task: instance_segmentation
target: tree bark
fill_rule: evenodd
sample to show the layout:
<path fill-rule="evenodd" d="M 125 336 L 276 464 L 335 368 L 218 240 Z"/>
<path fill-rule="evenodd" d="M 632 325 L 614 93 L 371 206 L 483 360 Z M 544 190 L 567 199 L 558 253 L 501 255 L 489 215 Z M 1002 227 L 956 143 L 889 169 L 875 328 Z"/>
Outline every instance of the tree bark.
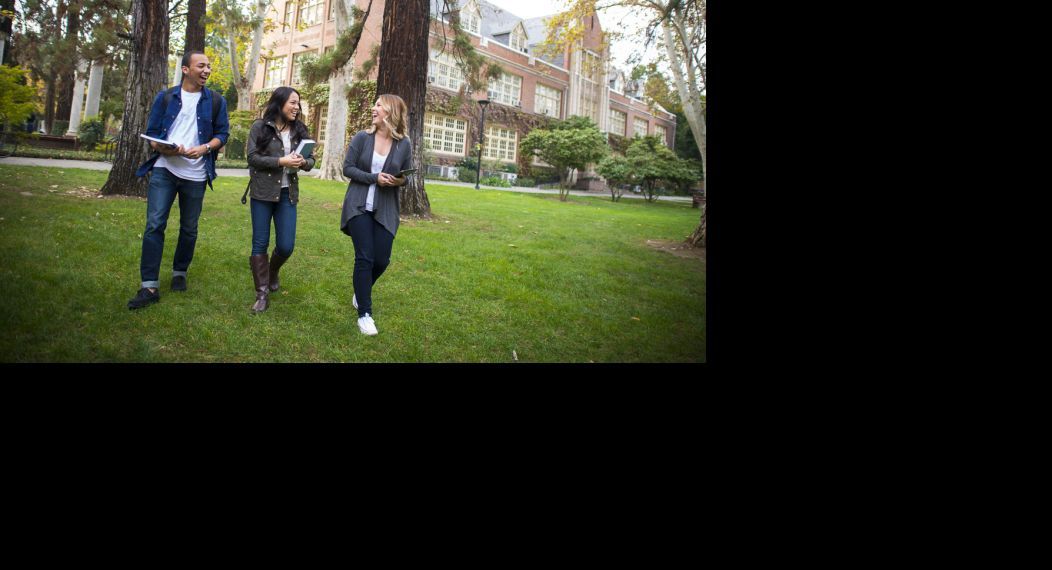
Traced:
<path fill-rule="evenodd" d="M 113 164 L 107 181 L 101 190 L 101 194 L 113 194 L 146 196 L 148 185 L 146 177 L 141 178 L 135 177 L 135 170 L 153 154 L 148 144 L 138 136 L 145 130 L 153 98 L 166 87 L 169 34 L 168 0 L 134 0 L 132 7 L 134 26 L 130 63 L 124 101 L 124 117 Z"/>
<path fill-rule="evenodd" d="M 78 59 L 78 37 L 80 25 L 80 13 L 81 7 L 80 2 L 71 2 L 68 8 L 66 19 L 67 24 L 66 28 L 65 47 L 58 93 L 58 107 L 56 111 L 56 117 L 60 120 L 69 119 L 72 110 L 73 99 L 76 82 L 76 67 Z"/>
<path fill-rule="evenodd" d="M 429 0 L 388 0 L 384 9 L 380 52 L 378 62 L 377 94 L 396 94 L 406 102 L 409 111 L 408 124 L 408 135 L 413 145 L 413 164 L 418 170 L 410 176 L 406 185 L 400 188 L 400 214 L 430 218 L 430 204 L 425 189 L 423 163 L 423 128 L 425 108 L 426 82 L 429 52 L 428 42 L 430 27 Z"/>
<path fill-rule="evenodd" d="M 700 205 L 701 212 L 700 221 L 698 226 L 687 240 L 690 245 L 697 247 L 705 247 L 706 243 L 706 219 L 705 215 L 706 205 L 705 199 L 703 198 Z"/>
<path fill-rule="evenodd" d="M 184 47 L 184 53 L 191 51 L 204 51 L 205 47 L 205 25 L 204 18 L 206 11 L 206 0 L 189 0 L 188 4 L 187 25 Z"/>
<path fill-rule="evenodd" d="M 237 37 L 236 18 L 232 17 L 229 6 L 224 3 L 224 9 L 228 35 L 228 49 L 230 57 L 233 83 L 238 95 L 237 111 L 253 109 L 251 93 L 254 82 L 263 40 L 266 11 L 271 3 L 267 0 L 256 0 L 255 5 L 255 13 L 256 23 L 253 33 L 253 42 L 251 52 L 245 64 L 245 73 L 240 72 L 242 64 L 237 55 Z"/>
<path fill-rule="evenodd" d="M 346 181 L 342 173 L 346 136 L 348 106 L 346 91 L 350 79 L 353 57 L 342 68 L 329 78 L 328 117 L 326 127 L 326 138 L 323 142 L 325 150 L 322 159 L 322 166 L 319 179 Z M 353 0 L 331 0 L 337 3 L 335 18 L 336 30 L 342 31 L 350 25 L 350 17 Z"/>

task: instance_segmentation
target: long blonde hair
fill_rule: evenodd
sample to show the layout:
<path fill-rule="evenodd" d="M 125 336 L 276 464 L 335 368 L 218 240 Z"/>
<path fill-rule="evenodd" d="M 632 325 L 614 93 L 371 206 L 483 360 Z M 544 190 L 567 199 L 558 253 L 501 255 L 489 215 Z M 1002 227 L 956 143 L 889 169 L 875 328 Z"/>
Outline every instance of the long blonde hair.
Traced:
<path fill-rule="evenodd" d="M 407 124 L 406 126 L 407 107 L 403 99 L 397 95 L 389 94 L 383 94 L 378 97 L 381 107 L 387 112 L 388 116 L 382 120 L 389 132 L 391 137 L 397 140 L 403 139 L 406 135 Z M 376 125 L 370 125 L 366 132 L 373 135 L 377 129 Z"/>

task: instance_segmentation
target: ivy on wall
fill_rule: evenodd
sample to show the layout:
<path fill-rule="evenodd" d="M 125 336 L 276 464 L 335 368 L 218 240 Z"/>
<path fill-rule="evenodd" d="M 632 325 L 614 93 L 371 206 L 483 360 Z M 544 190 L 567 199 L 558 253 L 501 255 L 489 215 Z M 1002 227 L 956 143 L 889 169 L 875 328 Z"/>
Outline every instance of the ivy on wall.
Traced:
<path fill-rule="evenodd" d="M 346 133 L 348 139 L 361 130 L 368 128 L 371 124 L 371 109 L 377 98 L 376 88 L 376 81 L 355 81 L 347 87 L 348 116 Z"/>

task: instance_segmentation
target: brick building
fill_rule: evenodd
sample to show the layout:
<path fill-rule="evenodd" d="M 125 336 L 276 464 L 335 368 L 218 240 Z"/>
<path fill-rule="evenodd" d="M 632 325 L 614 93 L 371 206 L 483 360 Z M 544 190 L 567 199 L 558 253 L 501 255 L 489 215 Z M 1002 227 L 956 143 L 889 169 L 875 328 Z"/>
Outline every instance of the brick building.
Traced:
<path fill-rule="evenodd" d="M 450 167 L 469 155 L 474 157 L 481 112 L 476 100 L 488 99 L 491 103 L 486 110 L 483 159 L 518 164 L 521 171 L 541 165 L 520 154 L 518 142 L 533 128 L 544 125 L 549 118 L 564 118 L 575 115 L 590 117 L 604 133 L 630 138 L 634 135 L 661 135 L 671 148 L 675 135 L 675 116 L 654 104 L 655 110 L 642 100 L 639 87 L 627 81 L 624 72 L 608 68 L 608 54 L 601 51 L 604 36 L 597 17 L 593 15 L 580 23 L 587 29 L 584 39 L 576 48 L 554 57 L 543 56 L 537 49 L 546 37 L 545 18 L 524 19 L 482 0 L 459 0 L 461 25 L 478 51 L 501 65 L 506 72 L 501 78 L 490 82 L 487 91 L 467 95 L 460 106 L 452 110 L 449 104 L 465 81 L 451 56 L 434 46 L 451 40 L 452 33 L 444 29 L 449 16 L 442 13 L 442 0 L 432 0 L 431 46 L 424 137 L 429 144 L 432 173 L 450 175 Z M 333 0 L 304 0 L 301 4 L 277 0 L 270 17 L 282 23 L 264 37 L 265 61 L 257 71 L 254 92 L 283 85 L 300 85 L 297 66 L 303 56 L 330 51 L 336 40 Z M 379 44 L 384 0 L 374 0 L 353 64 L 356 69 L 368 59 L 372 47 Z M 312 119 L 311 132 L 323 138 L 327 111 L 323 105 L 316 113 L 304 112 Z M 601 188 L 594 174 L 584 173 L 577 182 L 579 188 Z M 364 10 L 369 0 L 356 0 L 357 5 Z"/>

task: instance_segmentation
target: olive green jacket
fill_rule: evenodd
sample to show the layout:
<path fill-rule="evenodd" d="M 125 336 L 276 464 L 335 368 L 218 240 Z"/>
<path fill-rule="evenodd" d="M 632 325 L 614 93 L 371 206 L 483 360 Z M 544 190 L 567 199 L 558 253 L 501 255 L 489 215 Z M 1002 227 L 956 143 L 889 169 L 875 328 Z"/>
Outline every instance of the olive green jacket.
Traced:
<path fill-rule="evenodd" d="M 285 155 L 283 143 L 274 122 L 258 119 L 252 124 L 248 139 L 247 150 L 250 178 L 251 197 L 257 200 L 278 202 L 281 194 L 281 180 L 284 167 L 279 165 L 279 159 Z M 304 166 L 300 169 L 290 169 L 288 174 L 290 201 L 295 205 L 298 201 L 298 170 L 310 171 L 315 164 L 315 157 L 307 157 Z M 293 134 L 291 144 L 293 151 L 298 145 L 300 140 Z M 265 140 L 265 144 L 259 145 Z"/>

